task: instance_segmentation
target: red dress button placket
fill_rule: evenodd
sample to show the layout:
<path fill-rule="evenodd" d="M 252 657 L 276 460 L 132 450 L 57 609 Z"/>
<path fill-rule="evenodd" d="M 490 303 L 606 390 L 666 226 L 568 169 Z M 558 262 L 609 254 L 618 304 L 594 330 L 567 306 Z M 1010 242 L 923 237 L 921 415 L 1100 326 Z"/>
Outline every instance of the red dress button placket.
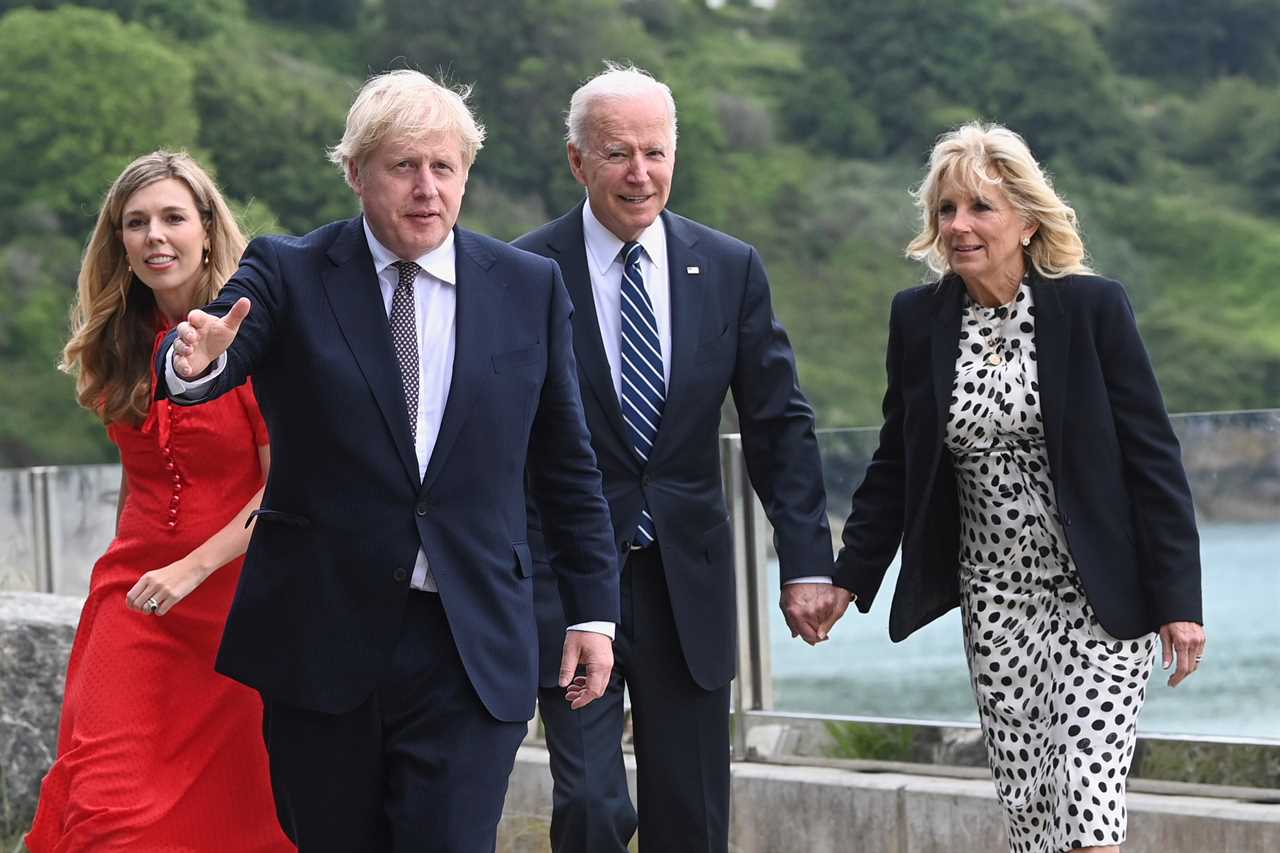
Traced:
<path fill-rule="evenodd" d="M 175 464 L 172 446 L 172 428 L 177 420 L 171 408 L 169 414 L 170 427 L 169 434 L 169 443 L 163 447 L 163 453 L 165 460 L 164 468 L 171 474 L 172 488 L 171 498 L 168 513 L 167 527 L 173 531 L 176 527 L 182 487 L 181 476 Z"/>

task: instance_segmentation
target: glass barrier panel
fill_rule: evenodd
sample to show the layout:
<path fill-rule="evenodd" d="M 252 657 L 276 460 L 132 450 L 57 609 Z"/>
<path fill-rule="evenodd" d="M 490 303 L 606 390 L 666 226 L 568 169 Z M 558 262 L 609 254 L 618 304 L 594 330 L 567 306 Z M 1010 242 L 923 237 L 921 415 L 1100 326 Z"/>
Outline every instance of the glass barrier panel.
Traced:
<path fill-rule="evenodd" d="M 1167 677 L 1158 667 L 1152 677 L 1139 729 L 1148 733 L 1280 738 L 1280 681 L 1274 677 L 1280 666 L 1280 572 L 1280 410 L 1175 416 L 1174 422 L 1195 501 L 1200 531 L 1207 646 L 1201 670 L 1173 690 L 1166 685 Z M 826 643 L 812 648 L 792 638 L 775 607 L 770 622 L 775 706 L 778 710 L 945 721 L 977 720 L 965 662 L 958 610 L 954 610 L 897 645 L 888 640 L 888 610 L 898 571 L 895 559 L 869 615 L 850 610 Z M 820 432 L 832 531 L 837 543 L 853 488 L 860 483 L 879 436 L 872 428 Z M 770 566 L 776 586 L 777 565 L 774 559 Z"/>

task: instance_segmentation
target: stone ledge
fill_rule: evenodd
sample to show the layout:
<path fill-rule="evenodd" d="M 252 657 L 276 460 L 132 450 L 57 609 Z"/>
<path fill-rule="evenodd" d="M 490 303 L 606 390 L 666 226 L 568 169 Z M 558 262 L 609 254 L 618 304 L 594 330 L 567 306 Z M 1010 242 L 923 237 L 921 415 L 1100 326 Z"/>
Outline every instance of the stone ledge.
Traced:
<path fill-rule="evenodd" d="M 856 850 L 860 853 L 948 853 L 1006 849 L 1002 813 L 989 780 L 936 777 L 898 772 L 863 772 L 841 768 L 744 762 L 732 764 L 731 844 L 734 853 L 833 853 Z M 1280 850 L 1280 806 L 1212 796 L 1184 796 L 1131 792 L 1128 800 L 1130 824 L 1126 853 L 1203 853 L 1209 851 L 1252 853 Z M 507 799 L 506 819 L 545 820 L 549 814 L 551 784 L 545 747 L 525 746 L 520 748 Z"/>
<path fill-rule="evenodd" d="M 34 815 L 40 784 L 56 753 L 57 730 L 63 694 L 66 665 L 84 599 L 37 593 L 16 593 L 0 592 L 0 839 L 24 832 Z"/>

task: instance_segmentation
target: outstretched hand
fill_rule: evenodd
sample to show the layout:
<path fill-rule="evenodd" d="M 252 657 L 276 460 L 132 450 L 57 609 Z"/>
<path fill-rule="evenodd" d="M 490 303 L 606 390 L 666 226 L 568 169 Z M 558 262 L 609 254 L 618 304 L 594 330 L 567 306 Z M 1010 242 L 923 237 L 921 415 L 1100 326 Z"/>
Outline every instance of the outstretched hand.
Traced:
<path fill-rule="evenodd" d="M 573 710 L 578 710 L 603 695 L 612 671 L 614 659 L 611 638 L 603 634 L 589 631 L 569 630 L 566 635 L 559 675 L 559 686 L 566 689 L 566 697 Z M 585 668 L 586 676 L 574 676 L 580 664 Z"/>
<path fill-rule="evenodd" d="M 844 614 L 852 600 L 852 594 L 837 585 L 820 583 L 793 583 L 784 585 L 779 602 L 780 607 L 793 637 L 800 636 L 807 644 L 814 645 L 828 639 L 830 629 Z"/>
<path fill-rule="evenodd" d="M 188 380 L 197 378 L 228 349 L 237 334 L 241 324 L 250 311 L 251 304 L 249 299 L 241 297 L 225 316 L 220 318 L 198 309 L 190 311 L 186 320 L 178 324 L 177 335 L 173 347 L 173 366 L 179 377 Z"/>

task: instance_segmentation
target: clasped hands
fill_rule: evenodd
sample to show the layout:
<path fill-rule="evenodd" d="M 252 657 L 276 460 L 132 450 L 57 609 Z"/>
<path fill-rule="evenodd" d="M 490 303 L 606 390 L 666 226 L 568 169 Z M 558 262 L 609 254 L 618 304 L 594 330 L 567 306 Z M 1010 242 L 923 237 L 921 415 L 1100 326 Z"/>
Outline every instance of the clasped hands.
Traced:
<path fill-rule="evenodd" d="M 779 606 L 794 637 L 798 636 L 811 646 L 827 640 L 831 628 L 843 615 L 854 597 L 849 591 L 837 585 L 821 583 L 792 583 L 784 586 L 780 597 Z"/>

